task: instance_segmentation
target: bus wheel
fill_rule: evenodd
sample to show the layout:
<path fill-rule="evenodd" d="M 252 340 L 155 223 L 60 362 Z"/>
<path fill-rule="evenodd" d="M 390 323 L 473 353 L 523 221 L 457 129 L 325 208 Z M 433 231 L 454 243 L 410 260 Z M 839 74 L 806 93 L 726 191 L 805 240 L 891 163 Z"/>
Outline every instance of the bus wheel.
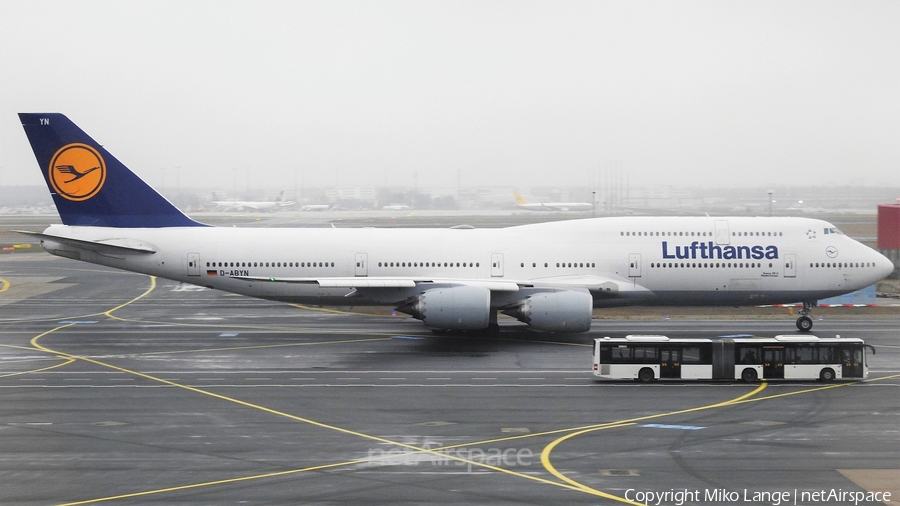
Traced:
<path fill-rule="evenodd" d="M 832 381 L 835 379 L 836 375 L 834 371 L 830 368 L 826 368 L 821 371 L 819 380 L 824 381 Z"/>
<path fill-rule="evenodd" d="M 741 376 L 742 381 L 747 382 L 753 382 L 757 380 L 757 373 L 755 369 L 746 368 L 742 371 Z"/>
<path fill-rule="evenodd" d="M 648 368 L 644 368 L 639 371 L 638 379 L 642 382 L 648 382 L 654 380 L 654 373 L 652 369 Z"/>

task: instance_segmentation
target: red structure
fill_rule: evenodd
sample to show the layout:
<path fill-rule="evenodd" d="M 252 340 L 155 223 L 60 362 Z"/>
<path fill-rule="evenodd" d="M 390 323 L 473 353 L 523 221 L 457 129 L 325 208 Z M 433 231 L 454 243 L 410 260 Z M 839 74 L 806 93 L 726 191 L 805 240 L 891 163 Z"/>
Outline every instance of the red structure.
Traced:
<path fill-rule="evenodd" d="M 900 205 L 878 205 L 878 239 L 877 244 L 879 252 L 889 258 L 894 263 L 894 272 L 888 277 L 891 279 L 900 279 Z"/>
<path fill-rule="evenodd" d="M 900 205 L 878 205 L 878 241 L 877 246 L 879 250 L 894 249 L 900 249 Z"/>

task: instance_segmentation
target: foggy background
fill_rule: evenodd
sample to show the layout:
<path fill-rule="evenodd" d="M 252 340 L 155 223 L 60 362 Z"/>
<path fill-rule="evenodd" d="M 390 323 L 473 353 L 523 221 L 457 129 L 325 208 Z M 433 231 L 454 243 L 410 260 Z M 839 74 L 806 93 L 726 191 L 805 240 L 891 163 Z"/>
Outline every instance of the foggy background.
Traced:
<path fill-rule="evenodd" d="M 170 194 L 184 188 L 219 190 L 240 198 L 269 198 L 274 191 L 319 187 L 440 188 L 459 194 L 462 188 L 493 187 L 512 203 L 511 190 L 549 195 L 549 188 L 569 188 L 553 196 L 582 200 L 593 191 L 609 200 L 613 191 L 642 187 L 752 188 L 765 201 L 764 188 L 807 187 L 867 187 L 891 199 L 900 193 L 900 123 L 900 3 L 891 1 L 682 2 L 524 1 L 0 1 L 0 186 L 45 186 L 16 112 L 62 112 L 151 184 Z"/>

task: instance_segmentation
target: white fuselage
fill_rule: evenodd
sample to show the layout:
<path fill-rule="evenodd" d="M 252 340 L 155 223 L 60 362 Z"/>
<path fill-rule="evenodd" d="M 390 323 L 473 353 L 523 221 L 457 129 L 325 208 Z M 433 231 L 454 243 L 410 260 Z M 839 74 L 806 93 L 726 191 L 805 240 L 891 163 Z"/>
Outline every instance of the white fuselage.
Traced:
<path fill-rule="evenodd" d="M 827 222 L 805 218 L 626 217 L 585 219 L 493 229 L 434 229 L 310 228 L 302 229 L 197 227 L 141 229 L 51 226 L 44 234 L 87 241 L 145 245 L 156 253 L 137 254 L 99 253 L 45 239 L 44 247 L 53 254 L 255 297 L 292 302 L 337 305 L 392 304 L 414 295 L 415 289 L 404 288 L 371 290 L 348 287 L 346 283 L 328 284 L 328 279 L 372 279 L 374 285 L 395 280 L 455 284 L 481 284 L 492 288 L 492 306 L 500 306 L 518 286 L 589 289 L 596 307 L 635 304 L 698 305 L 742 305 L 813 301 L 866 287 L 885 277 L 894 268 L 885 256 L 844 235 Z"/>
<path fill-rule="evenodd" d="M 548 202 L 546 203 L 523 203 L 517 204 L 519 208 L 527 210 L 540 211 L 588 211 L 594 208 L 594 205 L 589 203 L 571 202 Z"/>

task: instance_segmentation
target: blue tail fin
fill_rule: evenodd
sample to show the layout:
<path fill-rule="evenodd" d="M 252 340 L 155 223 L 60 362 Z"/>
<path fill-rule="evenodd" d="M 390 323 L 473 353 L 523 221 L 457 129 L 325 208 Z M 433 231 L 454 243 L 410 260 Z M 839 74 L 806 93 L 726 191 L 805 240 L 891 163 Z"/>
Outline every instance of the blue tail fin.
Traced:
<path fill-rule="evenodd" d="M 20 113 L 19 116 L 63 223 L 67 225 L 130 228 L 152 228 L 203 225 L 190 219 L 120 162 L 65 116 L 57 113 Z"/>

